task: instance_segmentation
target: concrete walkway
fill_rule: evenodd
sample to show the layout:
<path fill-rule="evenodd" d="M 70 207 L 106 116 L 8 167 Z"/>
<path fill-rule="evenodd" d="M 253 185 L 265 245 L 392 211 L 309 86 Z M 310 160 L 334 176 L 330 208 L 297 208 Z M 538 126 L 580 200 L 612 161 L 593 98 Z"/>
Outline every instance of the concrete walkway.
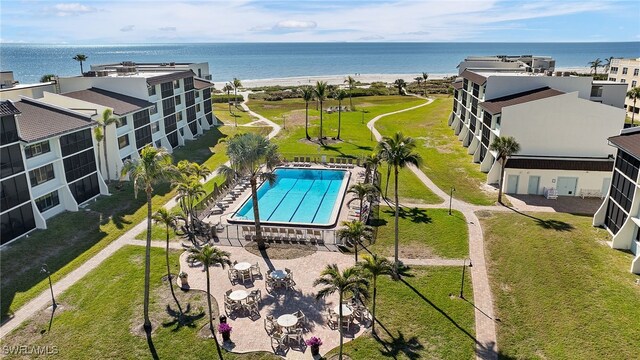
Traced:
<path fill-rule="evenodd" d="M 484 208 L 472 205 L 454 198 L 451 204 L 452 208 L 463 213 L 467 221 L 469 236 L 469 257 L 474 266 L 470 267 L 472 280 L 475 312 L 476 347 L 476 359 L 497 359 L 497 344 L 496 329 L 494 319 L 494 312 L 493 301 L 487 273 L 484 251 L 483 233 L 478 218 L 473 211 Z M 448 199 L 449 195 L 438 187 L 417 167 L 411 165 L 407 167 L 420 179 L 423 184 L 442 199 Z M 382 117 L 415 109 L 433 103 L 433 98 L 426 103 L 415 107 L 378 116 L 372 119 L 367 125 L 378 141 L 383 138 L 375 127 L 375 123 Z M 429 208 L 448 208 L 448 201 L 444 200 L 442 204 L 434 205 L 428 205 Z M 419 207 L 426 207 L 424 204 Z"/>

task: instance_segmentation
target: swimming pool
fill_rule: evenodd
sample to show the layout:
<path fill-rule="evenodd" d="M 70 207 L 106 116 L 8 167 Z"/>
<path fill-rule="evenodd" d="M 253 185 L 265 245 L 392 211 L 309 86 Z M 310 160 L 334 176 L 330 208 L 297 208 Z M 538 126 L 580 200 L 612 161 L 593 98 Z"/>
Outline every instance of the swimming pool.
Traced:
<path fill-rule="evenodd" d="M 335 224 L 350 175 L 349 171 L 343 170 L 283 168 L 275 169 L 276 181 L 272 186 L 266 181 L 257 190 L 260 217 L 261 223 L 268 224 L 320 226 L 331 226 Z M 237 209 L 229 219 L 230 222 L 250 222 L 254 221 L 253 206 L 250 194 L 247 198 Z"/>

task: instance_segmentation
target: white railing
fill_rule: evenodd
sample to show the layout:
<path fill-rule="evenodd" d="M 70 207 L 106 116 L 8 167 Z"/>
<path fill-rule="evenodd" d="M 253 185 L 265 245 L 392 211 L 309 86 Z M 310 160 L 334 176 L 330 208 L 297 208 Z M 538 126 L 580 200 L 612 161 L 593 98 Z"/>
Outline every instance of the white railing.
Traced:
<path fill-rule="evenodd" d="M 603 198 L 603 196 L 602 192 L 598 189 L 581 189 L 579 194 L 581 198 L 590 197 L 597 197 L 601 199 Z"/>
<path fill-rule="evenodd" d="M 557 199 L 558 195 L 557 190 L 556 188 L 545 188 L 547 187 L 543 188 L 543 191 L 545 198 L 550 199 Z"/>

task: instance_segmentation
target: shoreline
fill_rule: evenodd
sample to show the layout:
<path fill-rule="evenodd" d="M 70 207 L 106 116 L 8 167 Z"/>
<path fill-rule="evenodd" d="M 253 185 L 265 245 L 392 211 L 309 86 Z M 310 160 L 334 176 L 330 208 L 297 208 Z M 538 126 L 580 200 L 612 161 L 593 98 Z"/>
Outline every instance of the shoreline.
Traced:
<path fill-rule="evenodd" d="M 363 83 L 369 83 L 379 81 L 381 82 L 392 83 L 397 79 L 403 79 L 408 82 L 413 82 L 415 77 L 421 76 L 421 73 L 396 73 L 392 74 L 375 73 L 371 74 L 318 75 L 308 76 L 300 76 L 273 78 L 257 79 L 240 79 L 244 88 L 251 88 L 269 86 L 291 86 L 314 85 L 316 81 L 325 81 L 330 85 L 338 85 L 343 84 L 348 75 Z M 590 67 L 558 67 L 554 71 L 589 73 Z M 457 72 L 445 73 L 429 74 L 429 79 L 442 79 L 453 76 L 457 76 Z M 226 82 L 216 82 L 223 85 Z"/>

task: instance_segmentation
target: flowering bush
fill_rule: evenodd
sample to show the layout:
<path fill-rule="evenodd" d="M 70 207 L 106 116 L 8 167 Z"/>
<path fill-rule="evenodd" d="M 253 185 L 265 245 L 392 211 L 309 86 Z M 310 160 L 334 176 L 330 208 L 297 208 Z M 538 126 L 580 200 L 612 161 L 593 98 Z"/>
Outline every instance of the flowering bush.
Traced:
<path fill-rule="evenodd" d="M 323 344 L 320 338 L 316 337 L 312 337 L 304 342 L 307 344 L 305 345 L 310 346 L 319 346 Z"/>
<path fill-rule="evenodd" d="M 232 330 L 232 328 L 229 324 L 225 323 L 220 323 L 218 327 L 218 331 L 221 333 L 230 333 Z"/>

